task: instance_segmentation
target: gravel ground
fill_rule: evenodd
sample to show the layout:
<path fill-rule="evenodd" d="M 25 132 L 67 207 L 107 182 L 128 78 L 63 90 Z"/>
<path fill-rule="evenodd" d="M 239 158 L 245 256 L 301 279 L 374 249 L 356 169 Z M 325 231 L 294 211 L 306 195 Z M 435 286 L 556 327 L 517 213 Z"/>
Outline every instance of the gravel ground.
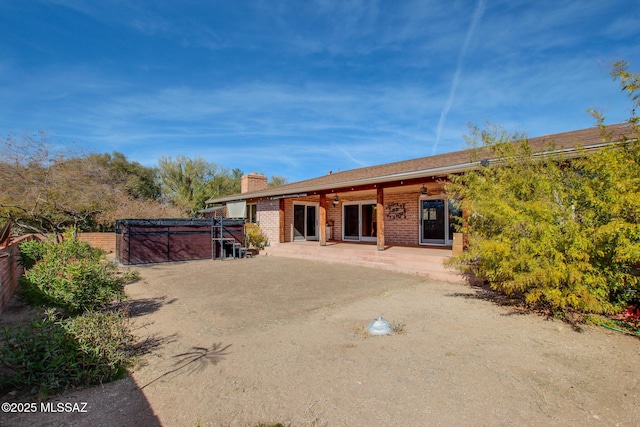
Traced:
<path fill-rule="evenodd" d="M 567 324 L 522 312 L 511 306 L 499 304 L 484 289 L 430 281 L 420 277 L 336 264 L 260 256 L 253 259 L 191 262 L 138 267 L 142 280 L 127 286 L 138 336 L 152 338 L 153 347 L 128 379 L 58 397 L 58 402 L 87 402 L 87 413 L 26 414 L 9 416 L 0 413 L 0 425 L 191 426 L 252 426 L 275 423 L 294 426 L 545 425 L 636 426 L 640 417 L 640 340 L 611 331 L 588 326 L 576 331 Z M 388 336 L 372 337 L 366 333 L 366 325 L 379 314 L 394 324 L 398 332 Z"/>

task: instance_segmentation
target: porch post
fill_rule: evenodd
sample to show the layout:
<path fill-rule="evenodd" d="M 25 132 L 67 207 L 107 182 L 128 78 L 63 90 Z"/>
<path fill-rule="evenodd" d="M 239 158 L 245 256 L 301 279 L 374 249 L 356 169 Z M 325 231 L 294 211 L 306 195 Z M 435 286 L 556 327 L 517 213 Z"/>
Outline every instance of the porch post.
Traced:
<path fill-rule="evenodd" d="M 285 241 L 285 200 L 280 198 L 279 203 L 279 243 L 284 243 Z"/>
<path fill-rule="evenodd" d="M 327 241 L 326 230 L 327 215 L 326 212 L 326 194 L 320 194 L 319 203 L 319 240 L 321 246 L 325 246 Z"/>
<path fill-rule="evenodd" d="M 377 249 L 382 252 L 385 248 L 384 219 L 384 192 L 381 186 L 377 188 L 377 203 L 376 208 L 377 232 Z"/>

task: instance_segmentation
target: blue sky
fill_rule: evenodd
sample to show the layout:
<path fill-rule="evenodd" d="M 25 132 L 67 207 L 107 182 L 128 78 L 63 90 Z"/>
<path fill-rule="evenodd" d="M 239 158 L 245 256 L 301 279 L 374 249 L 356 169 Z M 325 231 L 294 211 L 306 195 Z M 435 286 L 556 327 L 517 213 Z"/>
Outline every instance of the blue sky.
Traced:
<path fill-rule="evenodd" d="M 488 121 L 534 136 L 590 127 L 595 123 L 585 110 L 595 107 L 606 115 L 608 124 L 627 120 L 631 104 L 608 73 L 615 60 L 628 60 L 633 71 L 640 71 L 640 2 L 633 0 L 483 0 L 477 1 L 405 0 L 162 1 L 0 0 L 0 136 L 7 137 L 45 131 L 50 141 L 98 152 L 120 151 L 139 163 L 154 166 L 160 156 L 199 156 L 224 167 L 284 176 L 293 181 L 316 177 L 326 173 L 463 149 L 469 122 L 482 126 Z"/>

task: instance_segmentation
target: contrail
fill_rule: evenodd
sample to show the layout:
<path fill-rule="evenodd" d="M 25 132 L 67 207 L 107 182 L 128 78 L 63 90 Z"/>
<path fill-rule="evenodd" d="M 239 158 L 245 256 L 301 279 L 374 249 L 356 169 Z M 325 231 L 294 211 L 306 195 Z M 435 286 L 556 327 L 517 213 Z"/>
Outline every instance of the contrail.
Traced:
<path fill-rule="evenodd" d="M 479 0 L 476 7 L 471 24 L 466 35 L 465 41 L 459 54 L 457 64 L 448 99 L 441 113 L 437 128 L 436 139 L 432 149 L 432 155 L 436 154 L 437 149 L 441 135 L 442 129 L 446 121 L 446 118 L 453 103 L 462 68 L 463 61 L 467 50 L 477 25 L 481 18 L 485 8 L 485 4 L 484 0 Z"/>

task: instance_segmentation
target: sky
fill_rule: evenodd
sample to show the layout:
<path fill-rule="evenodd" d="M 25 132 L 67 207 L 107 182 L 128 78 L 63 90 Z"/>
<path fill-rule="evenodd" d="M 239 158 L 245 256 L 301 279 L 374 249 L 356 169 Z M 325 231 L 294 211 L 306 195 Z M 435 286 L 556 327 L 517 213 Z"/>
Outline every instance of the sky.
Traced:
<path fill-rule="evenodd" d="M 97 153 L 117 151 L 146 166 L 155 166 L 159 157 L 201 157 L 224 168 L 282 176 L 293 182 L 333 172 L 465 149 L 470 123 L 483 128 L 489 122 L 532 137 L 585 128 L 595 125 L 587 109 L 602 111 L 610 125 L 630 117 L 631 102 L 610 75 L 612 64 L 621 59 L 630 63 L 630 70 L 640 72 L 640 2 L 633 0 L 239 0 L 179 1 L 119 0 L 0 0 L 0 137 L 22 137 L 42 132 L 57 147 L 74 147 Z"/>

